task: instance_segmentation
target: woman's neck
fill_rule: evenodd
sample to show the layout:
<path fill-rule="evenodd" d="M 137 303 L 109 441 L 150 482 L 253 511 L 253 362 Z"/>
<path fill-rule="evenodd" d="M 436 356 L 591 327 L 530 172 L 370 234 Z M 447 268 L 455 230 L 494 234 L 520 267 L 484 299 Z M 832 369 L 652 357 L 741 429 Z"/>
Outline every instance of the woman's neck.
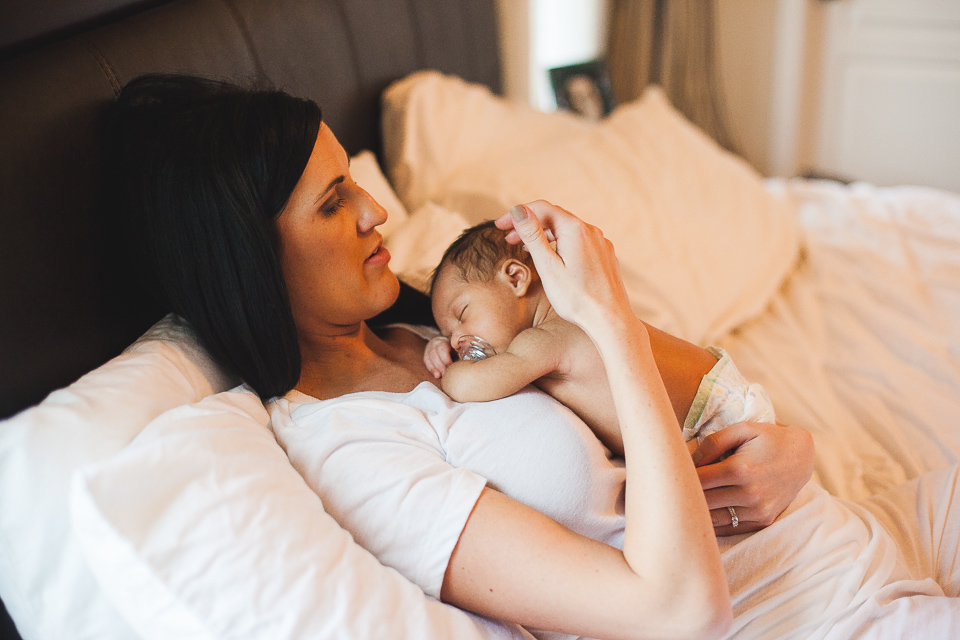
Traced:
<path fill-rule="evenodd" d="M 329 335 L 301 337 L 302 370 L 300 380 L 295 388 L 320 400 L 358 391 L 376 390 L 391 391 L 407 391 L 424 379 L 430 379 L 425 369 L 421 373 L 416 366 L 422 367 L 422 348 L 420 358 L 415 361 L 410 350 L 379 337 L 364 323 L 360 323 L 355 330 Z"/>

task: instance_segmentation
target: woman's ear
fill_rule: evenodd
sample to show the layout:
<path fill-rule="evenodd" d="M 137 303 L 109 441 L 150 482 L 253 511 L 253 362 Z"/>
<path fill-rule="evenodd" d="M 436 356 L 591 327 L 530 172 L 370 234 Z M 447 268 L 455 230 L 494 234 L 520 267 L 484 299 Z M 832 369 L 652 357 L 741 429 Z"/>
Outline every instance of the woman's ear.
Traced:
<path fill-rule="evenodd" d="M 501 263 L 498 269 L 498 277 L 502 279 L 505 283 L 509 285 L 516 296 L 521 297 L 526 294 L 533 278 L 533 273 L 530 267 L 518 260 L 510 258 Z"/>

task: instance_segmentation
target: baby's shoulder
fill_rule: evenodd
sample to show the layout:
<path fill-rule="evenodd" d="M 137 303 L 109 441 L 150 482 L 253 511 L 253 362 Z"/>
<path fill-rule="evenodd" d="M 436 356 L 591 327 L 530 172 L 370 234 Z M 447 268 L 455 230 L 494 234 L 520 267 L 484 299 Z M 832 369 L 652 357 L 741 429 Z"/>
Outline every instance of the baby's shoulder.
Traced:
<path fill-rule="evenodd" d="M 562 346 L 567 350 L 571 352 L 579 352 L 585 348 L 595 350 L 592 340 L 589 337 L 580 327 L 562 318 L 556 317 L 547 322 L 542 323 L 539 327 L 548 337 L 543 338 L 548 339 Z"/>
<path fill-rule="evenodd" d="M 532 328 L 527 329 L 518 334 L 511 344 L 510 350 L 524 354 L 535 354 L 540 358 L 547 358 L 556 361 L 558 368 L 563 362 L 567 368 L 571 362 L 583 357 L 583 349 L 595 349 L 592 342 L 586 334 L 574 324 L 560 318 L 556 318 Z"/>
<path fill-rule="evenodd" d="M 545 358 L 551 358 L 562 349 L 562 337 L 556 331 L 542 325 L 538 325 L 521 331 L 512 339 L 507 351 L 522 358 L 534 358 L 541 361 Z"/>

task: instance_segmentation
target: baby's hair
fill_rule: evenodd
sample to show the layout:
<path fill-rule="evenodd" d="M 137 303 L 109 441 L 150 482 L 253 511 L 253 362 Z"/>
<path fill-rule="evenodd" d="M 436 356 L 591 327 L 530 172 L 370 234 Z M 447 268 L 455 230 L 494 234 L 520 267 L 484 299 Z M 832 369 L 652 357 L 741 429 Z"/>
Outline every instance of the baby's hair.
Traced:
<path fill-rule="evenodd" d="M 530 254 L 523 249 L 522 243 L 512 245 L 505 241 L 506 232 L 495 227 L 494 221 L 490 220 L 476 225 L 463 232 L 446 250 L 439 264 L 432 274 L 430 286 L 431 292 L 441 269 L 448 263 L 456 267 L 461 278 L 466 282 L 488 281 L 495 276 L 497 268 L 504 260 L 515 259 L 535 270 Z"/>

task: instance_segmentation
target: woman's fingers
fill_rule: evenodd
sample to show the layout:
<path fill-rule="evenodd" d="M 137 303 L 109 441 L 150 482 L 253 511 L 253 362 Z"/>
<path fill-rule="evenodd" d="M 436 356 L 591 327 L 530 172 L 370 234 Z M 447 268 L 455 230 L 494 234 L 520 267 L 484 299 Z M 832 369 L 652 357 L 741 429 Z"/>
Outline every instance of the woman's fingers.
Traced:
<path fill-rule="evenodd" d="M 782 511 L 785 506 L 779 500 L 779 495 L 769 490 L 761 490 L 750 484 L 738 484 L 705 489 L 704 493 L 715 527 L 731 524 L 731 515 L 727 509 L 732 506 L 736 511 L 741 525 L 751 523 L 759 528 L 771 525 Z M 738 526 L 738 532 L 744 532 Z"/>
<path fill-rule="evenodd" d="M 496 222 L 497 226 L 501 228 L 511 228 L 530 253 L 539 271 L 551 267 L 553 263 L 562 261 L 555 250 L 550 246 L 550 240 L 547 236 L 547 231 L 552 223 L 552 211 L 543 211 L 538 215 L 534 214 L 532 207 L 535 203 L 531 203 L 530 207 L 520 204 L 513 207 Z M 555 236 L 551 229 L 551 237 Z"/>
<path fill-rule="evenodd" d="M 738 520 L 738 527 L 732 527 L 732 517 L 726 508 L 719 510 L 711 510 L 711 516 L 714 526 L 715 535 L 720 536 L 726 536 L 747 533 L 759 530 L 768 526 L 745 518 L 740 514 L 741 509 L 736 509 Z"/>
<path fill-rule="evenodd" d="M 711 490 L 705 492 L 713 526 L 717 535 L 730 535 L 759 530 L 771 524 L 778 514 L 771 514 L 765 505 L 753 506 L 749 504 L 750 500 L 744 497 L 737 487 L 725 487 Z M 735 514 L 737 521 L 737 526 L 733 527 L 733 518 Z M 731 507 L 735 510 L 730 512 Z"/>
<path fill-rule="evenodd" d="M 743 467 L 740 459 L 728 458 L 719 462 L 709 463 L 702 463 L 696 468 L 702 486 L 705 491 L 723 486 L 740 486 L 750 481 L 749 470 Z"/>
<path fill-rule="evenodd" d="M 519 233 L 513 227 L 513 219 L 512 215 L 509 211 L 496 221 L 496 226 L 508 232 L 504 239 L 510 244 L 517 244 L 522 242 Z M 556 238 L 552 230 L 548 228 L 543 228 L 543 232 L 549 242 L 554 242 Z M 541 227 L 543 226 L 541 222 Z"/>
<path fill-rule="evenodd" d="M 736 531 L 724 528 L 725 534 L 742 532 L 746 522 L 752 527 L 761 528 L 772 523 L 794 498 L 810 477 L 813 455 L 812 441 L 808 433 L 799 428 L 767 423 L 739 423 L 707 436 L 693 455 L 700 481 L 715 522 L 725 520 L 724 511 L 733 506 L 739 515 L 743 513 Z M 729 457 L 716 461 L 729 452 Z"/>
<path fill-rule="evenodd" d="M 540 200 L 515 207 L 495 221 L 498 227 L 518 234 L 533 259 L 548 299 L 560 316 L 580 326 L 591 333 L 591 326 L 599 332 L 602 325 L 628 316 L 635 321 L 620 275 L 619 265 L 611 243 L 604 236 L 601 230 L 584 222 L 569 212 L 546 201 Z M 548 231 L 556 240 L 555 248 L 550 245 Z"/>
<path fill-rule="evenodd" d="M 739 423 L 710 434 L 701 441 L 699 446 L 692 456 L 696 467 L 712 464 L 718 460 L 725 454 L 730 453 L 757 435 L 744 428 L 745 423 Z"/>
<path fill-rule="evenodd" d="M 746 508 L 748 502 L 750 501 L 739 486 L 728 486 L 705 490 L 704 494 L 706 498 L 708 507 L 711 511 L 725 509 L 731 505 L 738 508 Z"/>

